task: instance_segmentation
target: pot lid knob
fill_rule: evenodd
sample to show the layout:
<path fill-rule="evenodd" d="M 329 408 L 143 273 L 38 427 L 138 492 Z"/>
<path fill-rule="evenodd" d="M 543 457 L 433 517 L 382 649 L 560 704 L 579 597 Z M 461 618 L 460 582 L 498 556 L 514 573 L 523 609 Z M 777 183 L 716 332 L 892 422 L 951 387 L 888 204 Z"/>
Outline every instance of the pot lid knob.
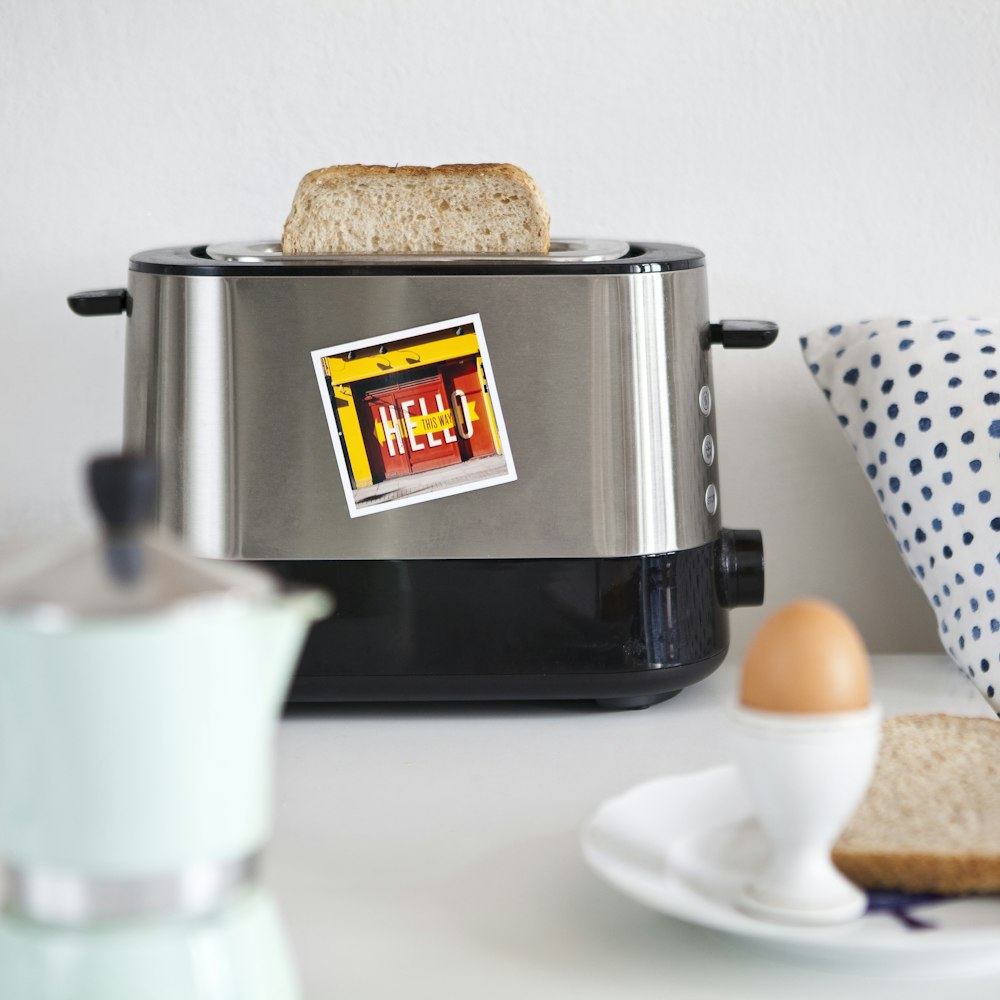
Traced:
<path fill-rule="evenodd" d="M 131 533 L 152 520 L 156 500 L 157 482 L 157 470 L 154 462 L 144 457 L 133 455 L 114 455 L 95 459 L 89 464 L 88 477 L 92 501 L 107 535 L 114 536 Z"/>
<path fill-rule="evenodd" d="M 88 477 L 92 501 L 101 520 L 105 539 L 105 560 L 113 578 L 123 584 L 133 583 L 144 571 L 143 553 L 139 538 L 142 528 L 152 520 L 157 493 L 157 467 L 151 460 L 135 455 L 114 455 L 97 458 L 88 466 Z"/>

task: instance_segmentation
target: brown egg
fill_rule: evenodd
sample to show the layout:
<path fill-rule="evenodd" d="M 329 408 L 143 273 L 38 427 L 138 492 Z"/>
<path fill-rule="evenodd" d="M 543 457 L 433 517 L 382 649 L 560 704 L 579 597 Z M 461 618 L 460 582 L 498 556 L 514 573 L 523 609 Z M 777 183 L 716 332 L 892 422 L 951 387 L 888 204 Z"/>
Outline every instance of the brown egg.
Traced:
<path fill-rule="evenodd" d="M 858 630 L 839 608 L 823 600 L 807 599 L 788 604 L 771 616 L 757 632 L 744 659 L 740 688 L 740 702 L 745 707 L 767 711 L 791 713 L 830 713 L 865 709 L 871 700 L 871 674 L 868 653 Z"/>

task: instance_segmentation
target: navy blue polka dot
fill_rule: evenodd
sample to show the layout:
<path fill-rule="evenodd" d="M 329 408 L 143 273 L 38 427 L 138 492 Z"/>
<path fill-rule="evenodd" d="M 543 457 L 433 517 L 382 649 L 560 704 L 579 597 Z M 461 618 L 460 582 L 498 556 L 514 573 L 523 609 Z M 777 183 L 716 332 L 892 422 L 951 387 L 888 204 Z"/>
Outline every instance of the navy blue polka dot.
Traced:
<path fill-rule="evenodd" d="M 950 353 L 945 354 L 944 359 L 947 363 L 954 363 L 961 359 L 959 354 L 952 352 L 948 352 Z"/>
<path fill-rule="evenodd" d="M 980 352 L 984 354 L 993 354 L 996 352 L 996 348 L 992 345 L 988 345 L 981 348 Z"/>
<path fill-rule="evenodd" d="M 918 475 L 922 470 L 922 461 L 918 458 L 913 458 L 909 464 L 909 468 L 912 475 Z"/>
<path fill-rule="evenodd" d="M 949 412 L 950 416 L 956 418 L 961 415 L 964 411 L 962 406 L 953 406 L 949 408 Z"/>
<path fill-rule="evenodd" d="M 889 418 L 894 420 L 898 417 L 899 409 L 898 404 L 891 404 L 887 410 L 887 414 Z"/>
<path fill-rule="evenodd" d="M 895 437 L 894 441 L 896 445 L 901 447 L 905 442 L 906 438 L 904 432 L 898 432 Z"/>
<path fill-rule="evenodd" d="M 859 370 L 856 368 L 851 368 L 843 376 L 843 382 L 850 385 L 856 385 L 859 377 Z"/>
<path fill-rule="evenodd" d="M 981 460 L 975 459 L 969 462 L 969 466 L 972 472 L 977 473 L 979 472 L 982 466 Z"/>
<path fill-rule="evenodd" d="M 972 543 L 974 539 L 974 535 L 970 532 L 964 532 L 962 537 L 963 543 L 968 546 Z"/>
<path fill-rule="evenodd" d="M 926 486 L 921 487 L 921 494 L 925 500 L 930 500 L 932 496 L 932 491 L 930 487 L 925 485 Z"/>
<path fill-rule="evenodd" d="M 842 427 L 848 426 L 849 422 L 847 417 L 843 415 L 838 415 L 838 421 Z"/>
<path fill-rule="evenodd" d="M 995 420 L 991 422 L 989 429 L 989 434 L 991 438 L 1000 438 L 1000 420 Z"/>
<path fill-rule="evenodd" d="M 909 367 L 908 372 L 911 377 L 915 377 L 917 375 L 923 370 L 923 366 L 918 363 L 914 363 Z"/>
<path fill-rule="evenodd" d="M 832 335 L 838 335 L 842 330 L 842 324 L 838 324 L 833 326 L 829 327 L 828 332 Z"/>
<path fill-rule="evenodd" d="M 918 426 L 921 431 L 925 431 L 929 430 L 932 425 L 932 420 L 928 417 L 922 417 L 918 422 Z"/>
<path fill-rule="evenodd" d="M 863 434 L 865 438 L 871 439 L 875 435 L 877 428 L 876 423 L 869 421 L 865 423 L 863 430 Z"/>
<path fill-rule="evenodd" d="M 881 390 L 882 394 L 887 394 L 891 391 L 894 386 L 894 381 L 891 379 L 886 379 L 881 386 Z"/>
<path fill-rule="evenodd" d="M 878 353 L 874 353 L 871 357 L 870 361 L 872 368 L 876 368 L 880 367 L 881 363 L 881 357 Z"/>
<path fill-rule="evenodd" d="M 951 485 L 953 478 L 953 474 L 949 471 L 945 471 L 942 475 L 942 483 L 945 485 Z"/>
<path fill-rule="evenodd" d="M 900 480 L 896 477 L 890 477 L 888 484 L 890 492 L 894 494 L 898 492 L 900 488 Z"/>
<path fill-rule="evenodd" d="M 911 325 L 911 321 L 908 319 L 901 319 L 897 321 L 897 327 L 908 327 Z"/>
<path fill-rule="evenodd" d="M 951 377 L 948 382 L 948 386 L 951 388 L 956 388 L 962 384 L 962 379 L 958 377 Z"/>
<path fill-rule="evenodd" d="M 944 442 L 939 442 L 934 449 L 934 455 L 938 458 L 942 458 L 946 456 L 948 451 L 947 446 Z"/>
<path fill-rule="evenodd" d="M 877 474 L 877 467 L 873 464 L 868 464 L 865 470 L 870 479 L 874 479 Z"/>
<path fill-rule="evenodd" d="M 973 442 L 975 438 L 974 432 L 970 431 L 965 431 L 961 436 L 961 441 L 965 444 L 969 444 Z"/>
<path fill-rule="evenodd" d="M 917 542 L 924 542 L 926 539 L 926 533 L 922 529 L 918 528 L 914 533 L 914 537 Z"/>
<path fill-rule="evenodd" d="M 993 406 L 1000 402 L 1000 393 L 994 392 L 990 392 L 984 395 L 983 400 L 986 405 Z"/>
<path fill-rule="evenodd" d="M 950 340 L 955 336 L 954 331 L 950 330 L 942 330 L 937 333 L 937 338 L 941 340 Z"/>
<path fill-rule="evenodd" d="M 943 526 L 941 520 L 937 518 L 934 518 L 931 523 L 932 523 L 932 527 L 935 532 L 940 532 Z"/>
<path fill-rule="evenodd" d="M 956 517 L 964 513 L 965 508 L 963 503 L 957 502 L 952 504 L 952 512 Z"/>
<path fill-rule="evenodd" d="M 991 498 L 991 492 L 988 490 L 981 490 L 978 494 L 978 498 L 979 502 L 984 504 L 989 502 Z"/>
<path fill-rule="evenodd" d="M 916 404 L 920 405 L 924 403 L 928 399 L 929 393 L 923 390 L 919 390 L 914 396 L 914 400 Z"/>

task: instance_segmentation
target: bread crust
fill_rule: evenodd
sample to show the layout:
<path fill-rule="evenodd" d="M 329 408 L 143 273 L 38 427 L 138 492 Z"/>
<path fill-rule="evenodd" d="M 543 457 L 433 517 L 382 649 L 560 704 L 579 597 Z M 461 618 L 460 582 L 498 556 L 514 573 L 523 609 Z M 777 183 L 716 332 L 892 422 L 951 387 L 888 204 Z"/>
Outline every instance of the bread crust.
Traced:
<path fill-rule="evenodd" d="M 307 173 L 299 183 L 282 235 L 282 252 L 289 254 L 341 253 L 345 254 L 412 253 L 548 253 L 550 220 L 541 190 L 527 172 L 510 162 L 429 166 L 345 164 L 318 168 Z M 436 191 L 445 185 L 454 192 L 466 192 L 460 212 L 446 199 L 436 199 Z"/>
<path fill-rule="evenodd" d="M 866 889 L 947 895 L 1000 893 L 1000 720 L 933 714 L 892 717 L 884 722 L 879 760 L 869 791 L 832 851 L 833 862 L 847 878 Z"/>

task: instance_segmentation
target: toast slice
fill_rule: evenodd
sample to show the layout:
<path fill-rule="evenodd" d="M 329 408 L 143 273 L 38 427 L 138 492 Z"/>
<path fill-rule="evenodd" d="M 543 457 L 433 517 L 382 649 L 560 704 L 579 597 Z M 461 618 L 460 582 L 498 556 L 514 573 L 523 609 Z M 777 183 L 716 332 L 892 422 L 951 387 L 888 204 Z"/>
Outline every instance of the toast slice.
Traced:
<path fill-rule="evenodd" d="M 282 237 L 283 254 L 489 254 L 548 253 L 550 218 L 540 190 L 529 175 L 513 164 L 455 164 L 435 167 L 346 165 L 323 168 L 307 173 L 298 186 Z"/>
<path fill-rule="evenodd" d="M 876 773 L 866 796 L 833 849 L 833 862 L 851 880 L 865 889 L 941 894 L 1000 893 L 1000 720 L 930 714 L 901 716 L 885 720 Z"/>

